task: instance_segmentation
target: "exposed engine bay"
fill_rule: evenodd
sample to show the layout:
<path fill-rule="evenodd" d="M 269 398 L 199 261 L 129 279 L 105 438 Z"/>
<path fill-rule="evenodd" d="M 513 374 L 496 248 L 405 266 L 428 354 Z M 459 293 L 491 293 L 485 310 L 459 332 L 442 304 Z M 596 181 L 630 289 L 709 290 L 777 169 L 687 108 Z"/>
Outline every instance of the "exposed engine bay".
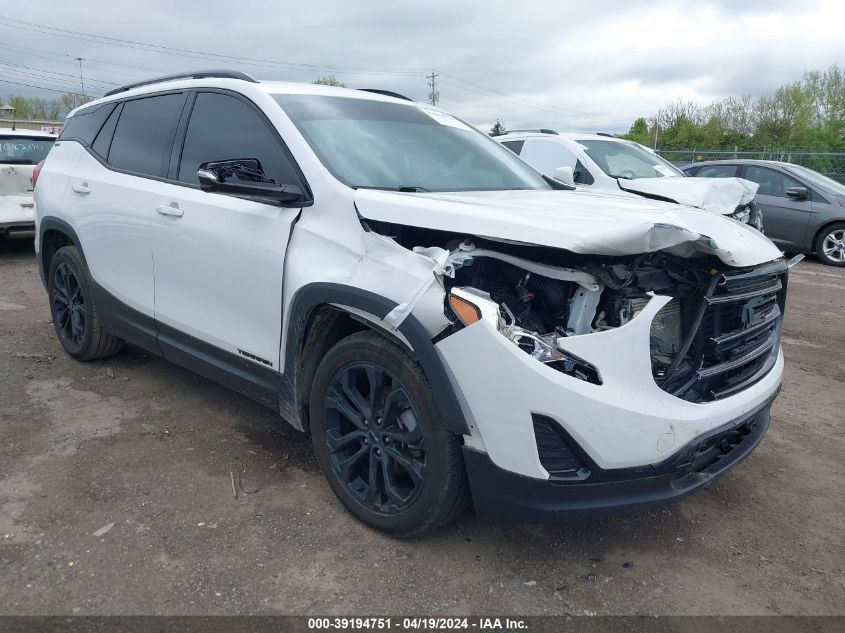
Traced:
<path fill-rule="evenodd" d="M 420 253 L 432 249 L 412 244 L 433 243 L 448 251 L 449 271 L 442 277 L 446 292 L 446 312 L 457 328 L 466 325 L 455 300 L 475 305 L 483 299 L 496 305 L 499 332 L 536 359 L 566 373 L 590 382 L 601 384 L 599 373 L 587 362 L 567 354 L 562 348 L 561 339 L 617 328 L 630 322 L 656 294 L 680 299 L 662 310 L 652 323 L 652 358 L 655 377 L 662 377 L 681 353 L 690 305 L 699 303 L 713 287 L 724 264 L 710 254 L 687 258 L 658 251 L 634 256 L 588 256 L 572 254 L 555 249 L 512 244 L 471 236 L 461 238 L 407 227 L 376 225 L 396 240 Z"/>
<path fill-rule="evenodd" d="M 455 266 L 454 277 L 447 279 L 447 289 L 453 294 L 470 289 L 484 292 L 499 308 L 501 333 L 533 357 L 575 377 L 600 384 L 600 376 L 590 364 L 561 351 L 558 339 L 616 328 L 626 324 L 644 308 L 654 294 L 683 298 L 700 297 L 706 292 L 716 271 L 710 261 L 691 261 L 665 254 L 653 253 L 631 258 L 591 258 L 577 267 L 557 267 L 524 259 L 496 250 L 477 248 L 471 240 L 450 247 Z M 670 366 L 682 344 L 680 305 L 677 301 L 671 309 L 662 312 L 655 324 L 654 360 L 657 365 Z"/>

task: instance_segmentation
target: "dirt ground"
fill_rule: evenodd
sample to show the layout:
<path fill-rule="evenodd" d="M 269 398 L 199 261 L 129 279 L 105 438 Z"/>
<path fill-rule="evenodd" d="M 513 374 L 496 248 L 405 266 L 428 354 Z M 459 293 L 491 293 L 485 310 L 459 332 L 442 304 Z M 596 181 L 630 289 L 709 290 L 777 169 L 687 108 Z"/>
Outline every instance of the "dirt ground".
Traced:
<path fill-rule="evenodd" d="M 845 286 L 845 271 L 806 260 L 792 274 L 785 331 L 786 377 L 767 438 L 745 463 L 711 487 L 660 511 L 575 525 L 544 525 L 500 531 L 480 526 L 473 514 L 421 541 L 394 541 L 362 526 L 343 510 L 320 475 L 308 441 L 271 411 L 162 360 L 130 348 L 108 361 L 81 364 L 60 351 L 30 245 L 0 244 L 0 614 L 276 614 L 845 614 Z M 233 498 L 230 471 L 241 483 L 238 499 Z"/>

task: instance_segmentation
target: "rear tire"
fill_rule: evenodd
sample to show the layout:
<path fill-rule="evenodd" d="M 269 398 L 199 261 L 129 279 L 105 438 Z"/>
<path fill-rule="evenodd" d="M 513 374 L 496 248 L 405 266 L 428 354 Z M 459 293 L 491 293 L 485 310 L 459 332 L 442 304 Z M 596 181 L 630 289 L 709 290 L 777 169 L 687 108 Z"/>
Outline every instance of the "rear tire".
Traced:
<path fill-rule="evenodd" d="M 468 506 L 469 490 L 463 461 L 461 438 L 446 430 L 430 386 L 421 368 L 402 348 L 380 334 L 366 330 L 346 337 L 329 350 L 317 369 L 312 386 L 310 401 L 311 434 L 318 462 L 333 491 L 348 510 L 365 524 L 378 530 L 398 537 L 414 537 L 430 532 L 458 517 Z"/>
<path fill-rule="evenodd" d="M 117 354 L 123 347 L 122 341 L 108 333 L 102 324 L 92 291 L 93 284 L 87 267 L 76 246 L 65 246 L 58 250 L 52 258 L 48 274 L 48 292 L 53 322 L 59 340 L 66 352 L 75 359 L 85 361 L 106 358 Z"/>
<path fill-rule="evenodd" d="M 840 267 L 845 266 L 845 223 L 835 223 L 824 229 L 819 235 L 816 241 L 815 247 L 815 251 L 820 260 L 825 264 Z"/>

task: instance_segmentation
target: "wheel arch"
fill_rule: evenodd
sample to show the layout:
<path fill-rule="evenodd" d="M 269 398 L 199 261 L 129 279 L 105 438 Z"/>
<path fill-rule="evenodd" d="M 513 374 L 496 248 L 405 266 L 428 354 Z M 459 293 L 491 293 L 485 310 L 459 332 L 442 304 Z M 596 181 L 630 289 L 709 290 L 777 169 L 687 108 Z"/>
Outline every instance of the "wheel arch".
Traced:
<path fill-rule="evenodd" d="M 334 283 L 313 283 L 299 289 L 294 295 L 288 317 L 287 334 L 285 338 L 284 371 L 279 391 L 280 413 L 300 430 L 307 431 L 309 427 L 308 406 L 312 381 L 318 364 L 330 347 L 345 336 L 361 330 L 370 329 L 388 337 L 408 351 L 420 365 L 438 399 L 438 403 L 447 429 L 457 434 L 469 434 L 469 429 L 447 371 L 436 352 L 432 338 L 422 325 L 413 315 L 409 315 L 398 329 L 399 336 L 378 324 L 397 304 L 387 298 L 361 289 Z M 348 311 L 346 307 L 355 309 L 355 313 Z"/>
<path fill-rule="evenodd" d="M 46 288 L 47 282 L 47 277 L 53 257 L 58 250 L 65 246 L 77 246 L 84 262 L 85 258 L 77 232 L 66 221 L 53 217 L 46 217 L 41 219 L 39 223 L 38 244 L 38 267 L 42 281 Z"/>
<path fill-rule="evenodd" d="M 839 224 L 845 225 L 845 218 L 838 218 L 826 222 L 816 229 L 811 241 L 809 248 L 809 253 L 815 253 L 818 242 L 822 235 L 833 226 Z"/>

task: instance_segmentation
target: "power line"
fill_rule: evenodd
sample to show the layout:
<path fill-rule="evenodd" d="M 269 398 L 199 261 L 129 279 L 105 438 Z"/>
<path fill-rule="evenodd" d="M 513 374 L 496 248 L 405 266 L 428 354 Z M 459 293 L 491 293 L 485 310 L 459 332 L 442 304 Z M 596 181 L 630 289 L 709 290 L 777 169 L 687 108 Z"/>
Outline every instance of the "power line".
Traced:
<path fill-rule="evenodd" d="M 0 65 L 7 66 L 53 75 L 58 75 L 62 77 L 67 77 L 75 79 L 79 76 L 76 74 L 64 73 L 57 71 L 53 71 L 36 67 L 28 66 L 4 61 L 0 61 Z M 97 80 L 88 78 L 89 83 L 112 85 L 121 85 L 116 82 L 111 82 L 103 80 Z"/>
<path fill-rule="evenodd" d="M 425 70 L 412 68 L 398 69 L 353 66 L 321 65 L 238 56 L 161 45 L 105 36 L 21 20 L 13 18 L 0 17 L 0 24 L 7 27 L 45 34 L 139 50 L 182 56 L 197 59 L 209 58 L 217 60 L 256 66 L 280 67 L 290 69 L 317 72 L 332 72 L 352 74 L 418 75 Z"/>
<path fill-rule="evenodd" d="M 31 84 L 27 83 L 16 82 L 4 79 L 0 79 L 0 83 L 5 83 L 15 85 L 23 86 L 65 94 L 69 91 L 66 90 L 61 90 L 44 86 Z"/>
<path fill-rule="evenodd" d="M 78 92 L 78 85 L 75 83 L 72 84 L 67 80 L 60 78 L 48 77 L 27 71 L 23 71 L 15 69 L 4 68 L 4 74 L 14 79 L 34 80 L 42 83 L 46 83 L 58 88 L 63 88 L 67 92 Z"/>

